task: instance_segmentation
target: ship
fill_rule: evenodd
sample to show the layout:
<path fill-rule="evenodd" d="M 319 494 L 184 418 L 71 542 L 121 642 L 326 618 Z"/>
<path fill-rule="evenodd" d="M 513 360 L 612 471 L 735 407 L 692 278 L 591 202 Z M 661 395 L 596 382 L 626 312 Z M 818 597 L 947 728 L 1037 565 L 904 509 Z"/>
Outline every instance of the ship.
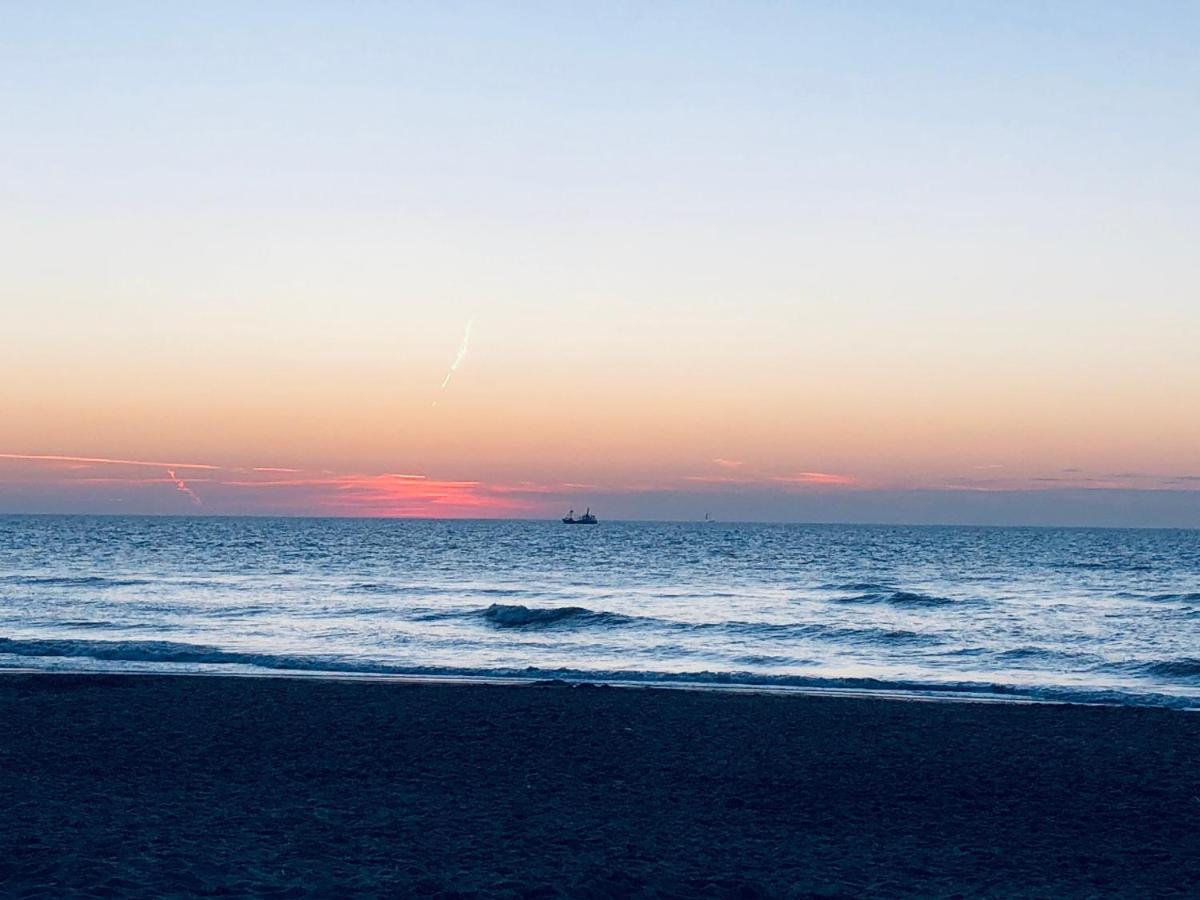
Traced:
<path fill-rule="evenodd" d="M 562 519 L 563 524 L 578 525 L 597 524 L 598 520 L 594 515 L 590 513 L 590 506 L 583 515 L 577 518 L 575 517 L 573 508 L 570 510 L 567 516 Z"/>

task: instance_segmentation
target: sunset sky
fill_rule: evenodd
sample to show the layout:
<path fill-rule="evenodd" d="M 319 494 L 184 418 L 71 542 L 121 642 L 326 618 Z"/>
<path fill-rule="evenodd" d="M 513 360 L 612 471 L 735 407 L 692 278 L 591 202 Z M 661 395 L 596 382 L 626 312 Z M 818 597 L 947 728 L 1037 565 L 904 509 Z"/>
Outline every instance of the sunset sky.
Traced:
<path fill-rule="evenodd" d="M 1188 3 L 210 3 L 4 4 L 0 19 L 0 512 L 548 516 L 589 505 L 604 517 L 838 521 L 1200 525 L 1200 6 Z"/>

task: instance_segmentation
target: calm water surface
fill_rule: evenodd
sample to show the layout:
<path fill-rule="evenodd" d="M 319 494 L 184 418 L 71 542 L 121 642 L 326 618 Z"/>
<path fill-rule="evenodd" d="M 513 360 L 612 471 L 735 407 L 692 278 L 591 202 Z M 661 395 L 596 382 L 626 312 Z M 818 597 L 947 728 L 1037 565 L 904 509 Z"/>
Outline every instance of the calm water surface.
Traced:
<path fill-rule="evenodd" d="M 1200 707 L 1200 531 L 618 523 L 569 528 L 556 522 L 169 518 L 0 517 L 0 667 L 261 672 L 279 671 L 530 675 L 992 693 L 1000 695 Z"/>

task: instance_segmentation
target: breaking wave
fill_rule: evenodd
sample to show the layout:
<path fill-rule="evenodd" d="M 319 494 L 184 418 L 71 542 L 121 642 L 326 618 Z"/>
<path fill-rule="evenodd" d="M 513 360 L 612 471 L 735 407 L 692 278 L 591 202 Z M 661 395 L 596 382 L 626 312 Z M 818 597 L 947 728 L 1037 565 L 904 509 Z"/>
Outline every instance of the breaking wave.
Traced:
<path fill-rule="evenodd" d="M 632 616 L 606 611 L 596 611 L 583 607 L 528 607 L 523 605 L 493 604 L 485 608 L 426 611 L 414 618 L 423 621 L 481 619 L 493 628 L 532 631 L 547 629 L 605 629 L 628 628 L 654 629 L 669 633 L 716 633 L 739 638 L 804 639 L 864 645 L 904 644 L 929 646 L 942 642 L 937 635 L 896 628 L 869 626 L 854 627 L 811 622 L 756 622 L 738 621 L 712 622 L 690 622 L 642 616 Z"/>
<path fill-rule="evenodd" d="M 902 591 L 889 591 L 885 590 L 858 594 L 854 596 L 836 598 L 835 602 L 843 603 L 886 604 L 898 607 L 917 608 L 929 608 L 951 606 L 966 602 L 944 597 L 916 592 Z"/>
<path fill-rule="evenodd" d="M 1180 680 L 1191 683 L 1200 680 L 1200 657 L 1181 657 L 1176 659 L 1158 660 L 1136 663 L 1125 666 L 1130 672 L 1172 680 Z"/>
<path fill-rule="evenodd" d="M 0 638 L 0 653 L 26 657 L 45 657 L 88 658 L 97 660 L 181 663 L 221 663 L 251 665 L 263 665 L 280 658 L 264 655 L 226 651 L 215 647 L 167 641 L 107 641 L 63 639 L 23 640 Z"/>
<path fill-rule="evenodd" d="M 494 626 L 502 628 L 542 628 L 566 623 L 577 624 L 612 625 L 628 624 L 636 621 L 635 617 L 631 617 L 609 612 L 597 612 L 578 606 L 543 608 L 532 608 L 521 605 L 493 604 L 479 614 Z"/>
<path fill-rule="evenodd" d="M 692 687 L 811 692 L 844 692 L 946 699 L 1125 704 L 1195 709 L 1196 699 L 1172 694 L 1140 691 L 1134 693 L 1112 689 L 1077 689 L 1053 686 L 1026 687 L 1002 682 L 966 681 L 928 682 L 912 679 L 778 675 L 739 671 L 663 672 L 628 670 L 591 671 L 568 668 L 523 667 L 459 668 L 440 666 L 406 666 L 324 657 L 293 656 L 227 651 L 212 646 L 163 641 L 21 640 L 0 637 L 0 655 L 39 661 L 68 660 L 72 663 L 38 666 L 41 670 L 98 671 L 129 671 L 129 664 L 145 664 L 149 667 L 132 671 L 166 672 L 183 671 L 216 674 L 302 674 L 321 677 L 351 676 L 466 679 L 471 680 L 503 679 L 531 683 L 550 681 L 567 687 L 569 682 L 623 684 L 650 687 Z M 1148 668 L 1176 675 L 1200 673 L 1200 658 L 1150 664 Z"/>

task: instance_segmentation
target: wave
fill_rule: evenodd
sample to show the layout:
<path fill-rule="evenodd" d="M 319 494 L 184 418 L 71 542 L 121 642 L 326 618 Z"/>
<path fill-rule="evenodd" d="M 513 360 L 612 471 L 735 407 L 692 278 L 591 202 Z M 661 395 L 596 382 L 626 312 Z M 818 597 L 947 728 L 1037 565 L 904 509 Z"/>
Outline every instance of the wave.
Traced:
<path fill-rule="evenodd" d="M 660 672 L 629 670 L 585 670 L 563 667 L 481 668 L 399 665 L 324 657 L 301 657 L 222 650 L 216 647 L 164 641 L 21 640 L 0 637 L 0 654 L 28 659 L 66 659 L 99 661 L 101 670 L 179 671 L 170 667 L 184 664 L 188 671 L 228 672 L 249 669 L 263 673 L 291 673 L 317 676 L 418 677 L 463 680 L 499 678 L 531 683 L 548 680 L 639 685 L 649 687 L 700 687 L 811 692 L 851 692 L 864 695 L 1014 701 L 1040 701 L 1196 708 L 1200 703 L 1197 697 L 1162 692 L 1122 690 L 1102 687 L 1025 686 L 999 682 L 963 681 L 930 681 L 811 675 L 776 675 L 737 671 Z M 1200 673 L 1200 658 L 1150 664 L 1150 668 L 1178 666 L 1190 673 Z"/>
<path fill-rule="evenodd" d="M 398 588 L 398 586 L 389 584 L 373 582 L 355 582 L 345 586 L 342 590 L 346 593 L 394 593 Z"/>
<path fill-rule="evenodd" d="M 564 623 L 598 625 L 622 625 L 638 622 L 637 618 L 610 612 L 596 612 L 583 607 L 572 606 L 568 607 L 533 608 L 521 605 L 493 604 L 478 614 L 497 627 L 527 629 L 547 627 Z"/>
<path fill-rule="evenodd" d="M 1091 653 L 1035 646 L 1023 646 L 1001 651 L 993 655 L 995 659 L 1006 662 L 1025 662 L 1040 663 L 1044 665 L 1070 665 L 1074 666 L 1096 664 L 1101 658 L 1097 654 Z"/>
<path fill-rule="evenodd" d="M 1123 560 L 1099 561 L 1074 560 L 1055 563 L 1050 567 L 1061 570 L 1080 570 L 1126 572 L 1141 572 L 1152 571 L 1154 567 L 1150 564 Z"/>
<path fill-rule="evenodd" d="M 1180 658 L 1125 664 L 1121 668 L 1131 672 L 1166 679 L 1179 679 L 1188 682 L 1200 681 L 1200 658 L 1194 657 L 1178 657 Z"/>
<path fill-rule="evenodd" d="M 953 606 L 964 602 L 940 596 L 907 591 L 891 591 L 889 592 L 875 592 L 859 594 L 855 596 L 836 598 L 834 602 L 843 603 L 854 603 L 873 604 L 882 603 L 898 607 L 913 608 L 927 608 Z"/>
<path fill-rule="evenodd" d="M 277 610 L 266 604 L 257 605 L 226 606 L 200 610 L 196 611 L 205 618 L 216 619 L 227 619 L 250 618 L 261 615 L 268 615 Z M 300 612 L 290 612 L 291 616 L 302 616 Z"/>
<path fill-rule="evenodd" d="M 776 655 L 750 654 L 731 658 L 731 662 L 742 665 L 757 666 L 784 666 L 815 665 L 816 661 Z"/>
<path fill-rule="evenodd" d="M 466 585 L 430 585 L 364 581 L 350 583 L 339 589 L 342 593 L 353 594 L 380 594 L 410 596 L 527 596 L 534 592 L 523 588 L 481 587 Z"/>
<path fill-rule="evenodd" d="M 656 624 L 666 626 L 670 624 L 650 617 L 631 616 L 605 611 L 598 612 L 584 607 L 575 606 L 559 607 L 529 607 L 517 604 L 493 604 L 485 608 L 425 609 L 413 610 L 412 618 L 418 621 L 470 620 L 481 619 L 497 628 L 534 629 L 559 625 L 611 627 Z"/>
<path fill-rule="evenodd" d="M 887 598 L 886 602 L 890 605 L 908 607 L 938 607 L 954 605 L 959 602 L 949 598 L 913 592 L 896 591 Z"/>
<path fill-rule="evenodd" d="M 0 638 L 0 653 L 26 657 L 52 657 L 85 658 L 110 661 L 183 663 L 225 663 L 249 665 L 261 665 L 282 657 L 221 650 L 215 647 L 167 641 L 108 641 L 65 639 L 20 639 Z"/>
<path fill-rule="evenodd" d="M 1162 603 L 1177 602 L 1191 604 L 1196 603 L 1200 603 L 1200 592 L 1188 592 L 1184 593 L 1166 593 L 1154 595 L 1144 598 L 1154 602 L 1164 602 Z"/>
<path fill-rule="evenodd" d="M 1168 592 L 1155 594 L 1127 591 L 1120 591 L 1111 595 L 1118 599 L 1157 603 L 1174 603 L 1195 604 L 1200 603 L 1200 592 Z"/>
<path fill-rule="evenodd" d="M 528 607 L 521 605 L 493 604 L 486 608 L 429 611 L 415 617 L 421 621 L 429 621 L 482 619 L 493 627 L 504 629 L 533 630 L 556 628 L 584 629 L 589 628 L 650 628 L 670 632 L 716 632 L 741 638 L 806 639 L 877 646 L 898 644 L 927 646 L 942 643 L 936 635 L 895 628 L 841 626 L 807 622 L 785 623 L 737 621 L 715 622 L 692 622 L 628 615 L 607 611 L 596 611 L 583 607 Z"/>
<path fill-rule="evenodd" d="M 214 646 L 171 641 L 100 640 L 82 639 L 22 639 L 0 638 L 0 654 L 31 658 L 64 658 L 87 659 L 111 662 L 189 664 L 247 666 L 277 670 L 369 672 L 383 674 L 398 674 L 443 671 L 437 668 L 392 665 L 368 660 L 351 660 L 335 657 L 285 655 L 220 649 Z M 510 674 L 526 670 L 506 669 L 479 670 L 475 673 Z M 776 676 L 755 676 L 757 680 Z"/>
<path fill-rule="evenodd" d="M 348 584 L 340 588 L 340 593 L 357 594 L 363 593 L 370 594 L 405 595 L 430 596 L 453 595 L 472 592 L 467 589 L 462 589 L 441 585 L 427 585 L 361 581 Z"/>
<path fill-rule="evenodd" d="M 99 576 L 43 576 L 7 575 L 0 577 L 0 583 L 16 584 L 34 586 L 91 587 L 114 587 L 135 586 L 151 584 L 150 580 L 131 578 L 111 578 Z"/>
<path fill-rule="evenodd" d="M 994 654 L 998 658 L 1008 660 L 1027 660 L 1044 661 L 1061 657 L 1061 652 L 1041 647 L 1031 646 L 1026 646 L 1004 650 Z"/>
<path fill-rule="evenodd" d="M 891 586 L 878 583 L 861 581 L 859 582 L 833 583 L 820 585 L 818 589 L 825 590 L 850 591 L 868 593 L 886 593 L 895 589 Z"/>
<path fill-rule="evenodd" d="M 929 646 L 941 643 L 941 639 L 935 635 L 894 628 L 837 626 L 820 623 L 772 623 L 729 622 L 694 625 L 690 626 L 681 623 L 680 627 L 691 629 L 713 629 L 735 634 L 740 637 L 763 637 L 779 639 L 802 638 L 840 643 L 872 646 L 897 645 Z"/>
<path fill-rule="evenodd" d="M 0 654 L 32 659 L 67 659 L 90 660 L 109 663 L 149 664 L 152 671 L 156 665 L 195 667 L 223 666 L 267 670 L 324 673 L 401 673 L 407 670 L 362 660 L 349 660 L 337 657 L 283 655 L 221 649 L 214 646 L 171 641 L 119 641 L 72 639 L 13 639 L 0 637 Z"/>
<path fill-rule="evenodd" d="M 68 628 L 85 630 L 92 629 L 116 629 L 122 631 L 131 631 L 135 630 L 146 631 L 160 630 L 161 626 L 153 623 L 139 622 L 118 622 L 106 620 L 87 620 L 27 619 L 22 622 L 24 626 L 59 628 Z"/>

